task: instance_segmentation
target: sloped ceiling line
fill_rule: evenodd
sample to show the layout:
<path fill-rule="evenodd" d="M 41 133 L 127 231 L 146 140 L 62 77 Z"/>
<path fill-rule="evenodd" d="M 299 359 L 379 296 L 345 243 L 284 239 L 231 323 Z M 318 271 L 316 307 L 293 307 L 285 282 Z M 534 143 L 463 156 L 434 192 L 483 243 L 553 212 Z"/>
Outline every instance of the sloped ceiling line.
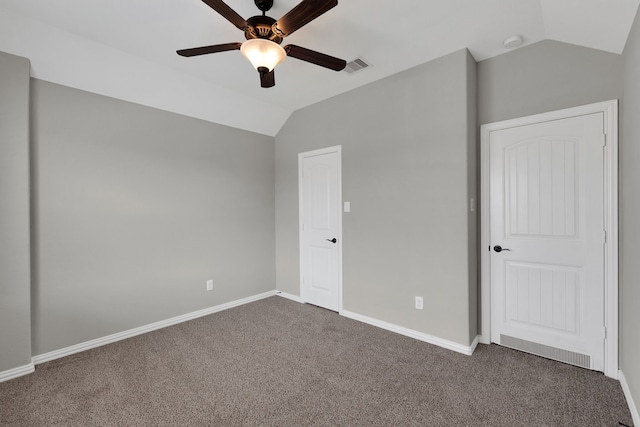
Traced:
<path fill-rule="evenodd" d="M 276 68 L 276 87 L 261 89 L 257 73 L 238 51 L 188 58 L 176 56 L 175 50 L 196 46 L 244 41 L 241 32 L 199 0 L 113 0 L 108 2 L 92 0 L 3 0 L 0 10 L 0 50 L 31 59 L 33 77 L 274 137 L 293 111 L 466 47 L 478 61 L 504 53 L 503 40 L 515 34 L 523 35 L 524 45 L 550 39 L 620 54 L 623 50 L 640 0 L 408 0 L 399 3 L 379 0 L 347 0 L 287 38 L 289 42 L 348 60 L 361 56 L 376 65 L 361 73 L 336 72 L 290 58 Z M 225 0 L 244 18 L 259 14 L 252 0 Z M 268 15 L 278 18 L 296 5 L 300 0 L 277 0 Z"/>

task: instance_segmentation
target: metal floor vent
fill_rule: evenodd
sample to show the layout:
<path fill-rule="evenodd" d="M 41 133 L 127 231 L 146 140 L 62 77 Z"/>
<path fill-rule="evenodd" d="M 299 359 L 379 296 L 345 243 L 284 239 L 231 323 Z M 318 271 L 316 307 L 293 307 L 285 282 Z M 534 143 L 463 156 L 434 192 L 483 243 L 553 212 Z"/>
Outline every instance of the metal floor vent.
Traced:
<path fill-rule="evenodd" d="M 536 355 L 558 361 L 588 369 L 590 369 L 590 356 L 566 350 L 540 344 L 500 334 L 500 345 Z"/>
<path fill-rule="evenodd" d="M 345 70 L 348 74 L 352 74 L 360 71 L 371 66 L 369 64 L 361 58 L 358 58 L 348 63 L 347 64 Z"/>

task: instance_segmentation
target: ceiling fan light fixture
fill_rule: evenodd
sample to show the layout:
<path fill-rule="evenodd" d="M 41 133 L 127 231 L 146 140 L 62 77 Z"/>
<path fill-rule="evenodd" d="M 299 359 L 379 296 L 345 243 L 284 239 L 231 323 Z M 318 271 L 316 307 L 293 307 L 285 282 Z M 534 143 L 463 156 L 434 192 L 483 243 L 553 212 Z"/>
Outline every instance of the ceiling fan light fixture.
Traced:
<path fill-rule="evenodd" d="M 257 38 L 245 41 L 240 48 L 241 52 L 252 64 L 256 70 L 262 67 L 267 68 L 270 72 L 279 64 L 284 61 L 287 55 L 284 49 L 278 44 L 269 40 Z"/>

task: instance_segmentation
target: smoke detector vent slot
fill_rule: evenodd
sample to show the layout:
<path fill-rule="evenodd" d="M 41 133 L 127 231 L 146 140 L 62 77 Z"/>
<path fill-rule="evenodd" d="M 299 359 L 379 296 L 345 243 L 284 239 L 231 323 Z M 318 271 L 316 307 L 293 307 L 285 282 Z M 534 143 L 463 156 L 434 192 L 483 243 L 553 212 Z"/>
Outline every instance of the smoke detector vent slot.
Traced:
<path fill-rule="evenodd" d="M 353 74 L 363 70 L 364 69 L 370 67 L 370 66 L 371 65 L 361 58 L 358 58 L 348 63 L 347 64 L 345 70 L 348 74 Z"/>

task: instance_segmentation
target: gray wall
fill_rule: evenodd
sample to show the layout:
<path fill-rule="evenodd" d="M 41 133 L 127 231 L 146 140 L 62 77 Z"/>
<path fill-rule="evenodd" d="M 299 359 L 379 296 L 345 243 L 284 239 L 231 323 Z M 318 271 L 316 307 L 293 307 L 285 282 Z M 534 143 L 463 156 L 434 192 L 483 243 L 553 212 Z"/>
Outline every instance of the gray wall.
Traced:
<path fill-rule="evenodd" d="M 475 197 L 475 62 L 465 49 L 295 112 L 276 137 L 276 265 L 277 289 L 299 296 L 298 191 L 298 153 L 335 145 L 343 146 L 343 199 L 352 203 L 352 212 L 343 215 L 343 287 L 344 309 L 466 345 L 476 336 L 475 214 L 468 212 L 468 197 Z M 414 310 L 414 296 L 424 296 L 424 311 Z"/>
<path fill-rule="evenodd" d="M 32 125 L 35 232 L 33 305 L 34 355 L 40 354 L 179 315 L 275 289 L 274 234 L 274 138 L 210 123 L 37 80 L 32 80 Z M 214 292 L 205 292 L 206 279 L 215 279 Z"/>
<path fill-rule="evenodd" d="M 622 59 L 620 55 L 553 41 L 545 40 L 478 63 L 478 103 L 479 123 L 483 124 L 608 100 L 621 98 L 623 93 L 622 74 Z"/>
<path fill-rule="evenodd" d="M 624 65 L 624 82 L 625 94 L 622 105 L 623 118 L 622 139 L 620 150 L 620 181 L 621 185 L 620 204 L 620 271 L 621 291 L 620 295 L 621 307 L 621 368 L 627 380 L 635 404 L 640 406 L 640 334 L 638 330 L 640 323 L 640 265 L 640 240 L 640 199 L 638 191 L 640 184 L 640 125 L 640 112 L 640 12 L 636 18 L 623 53 Z"/>
<path fill-rule="evenodd" d="M 27 59 L 0 52 L 0 372 L 31 364 L 30 270 L 30 242 L 29 185 L 29 86 L 30 64 Z"/>

